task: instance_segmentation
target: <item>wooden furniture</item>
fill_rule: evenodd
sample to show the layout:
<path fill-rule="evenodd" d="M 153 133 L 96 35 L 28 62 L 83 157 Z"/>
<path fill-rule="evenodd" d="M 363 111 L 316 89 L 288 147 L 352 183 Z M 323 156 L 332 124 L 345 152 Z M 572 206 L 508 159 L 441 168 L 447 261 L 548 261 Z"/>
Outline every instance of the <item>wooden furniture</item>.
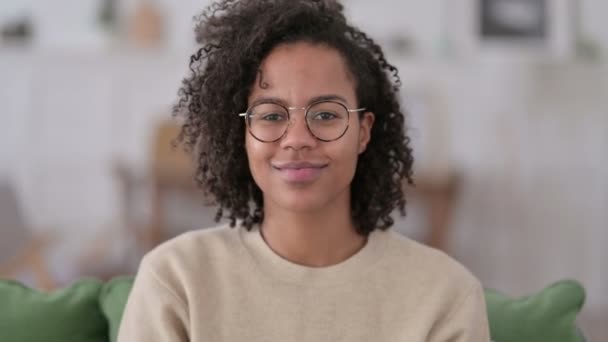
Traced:
<path fill-rule="evenodd" d="M 161 122 L 157 129 L 154 141 L 153 152 L 153 159 L 151 167 L 152 173 L 152 209 L 146 239 L 147 247 L 151 248 L 163 241 L 168 237 L 165 229 L 166 219 L 166 212 L 164 209 L 164 201 L 168 194 L 173 190 L 179 191 L 195 198 L 199 197 L 202 205 L 202 192 L 198 190 L 194 181 L 194 164 L 191 156 L 186 153 L 181 146 L 174 146 L 173 141 L 179 134 L 180 128 L 174 121 Z"/>
<path fill-rule="evenodd" d="M 452 219 L 453 212 L 460 186 L 460 178 L 457 173 L 448 173 L 438 176 L 423 176 L 415 178 L 416 185 L 412 187 L 406 184 L 404 186 L 407 196 L 414 196 L 422 201 L 426 211 L 427 231 L 426 237 L 423 242 L 430 246 L 442 250 L 446 252 Z"/>
<path fill-rule="evenodd" d="M 167 120 L 159 123 L 155 131 L 150 151 L 150 161 L 146 170 L 138 172 L 119 162 L 115 168 L 115 172 L 122 185 L 123 221 L 128 230 L 128 234 L 134 236 L 140 256 L 146 252 L 170 237 L 166 226 L 167 217 L 166 202 L 172 192 L 177 192 L 190 197 L 195 201 L 199 201 L 202 207 L 210 202 L 205 202 L 202 191 L 198 189 L 194 181 L 194 164 L 191 156 L 184 151 L 182 146 L 173 146 L 174 139 L 179 135 L 180 127 L 173 120 Z M 149 216 L 143 220 L 133 217 L 135 198 L 135 194 L 143 188 L 150 191 Z"/>
<path fill-rule="evenodd" d="M 44 290 L 50 290 L 54 288 L 56 284 L 52 277 L 47 265 L 44 254 L 52 239 L 51 235 L 35 234 L 27 227 L 23 218 L 16 194 L 8 184 L 4 183 L 0 183 L 0 234 L 0 278 L 13 278 L 17 277 L 22 273 L 28 272 L 34 275 L 36 286 Z"/>

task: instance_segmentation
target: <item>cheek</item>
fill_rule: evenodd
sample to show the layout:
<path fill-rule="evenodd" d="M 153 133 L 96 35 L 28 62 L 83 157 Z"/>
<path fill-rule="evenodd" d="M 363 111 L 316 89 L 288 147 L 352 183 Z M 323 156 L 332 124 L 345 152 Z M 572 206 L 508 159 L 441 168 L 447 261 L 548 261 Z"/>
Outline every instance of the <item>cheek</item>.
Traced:
<path fill-rule="evenodd" d="M 258 184 L 263 181 L 264 173 L 269 171 L 269 161 L 271 158 L 273 153 L 272 144 L 268 144 L 259 142 L 253 138 L 247 137 L 246 140 L 246 151 L 249 164 L 250 171 L 255 180 Z"/>
<path fill-rule="evenodd" d="M 359 154 L 360 145 L 359 141 L 360 135 L 360 129 L 358 123 L 350 128 L 348 133 L 345 137 L 345 143 L 348 145 L 345 148 L 345 154 L 347 154 L 349 159 L 357 159 Z"/>
<path fill-rule="evenodd" d="M 327 152 L 334 158 L 332 158 L 340 170 L 339 177 L 350 177 L 354 174 L 359 154 L 358 135 L 356 134 L 350 134 L 345 136 L 341 139 L 341 143 L 333 146 L 329 145 Z"/>
<path fill-rule="evenodd" d="M 254 138 L 248 137 L 246 140 L 246 149 L 248 154 L 250 154 L 253 159 L 259 159 L 270 158 L 274 154 L 276 149 L 276 143 L 264 143 L 260 142 Z"/>

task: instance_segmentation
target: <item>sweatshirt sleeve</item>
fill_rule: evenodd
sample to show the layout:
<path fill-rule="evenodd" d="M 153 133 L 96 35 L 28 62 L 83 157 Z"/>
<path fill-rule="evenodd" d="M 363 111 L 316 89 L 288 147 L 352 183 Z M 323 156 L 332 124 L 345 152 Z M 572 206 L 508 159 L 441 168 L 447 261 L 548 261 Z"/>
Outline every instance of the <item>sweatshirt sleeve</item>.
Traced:
<path fill-rule="evenodd" d="M 457 305 L 452 308 L 449 313 L 436 323 L 431 332 L 428 341 L 435 342 L 486 342 L 490 341 L 489 325 L 487 316 L 485 300 L 483 289 L 479 283 L 476 283 L 465 295 L 463 300 L 460 300 Z"/>
<path fill-rule="evenodd" d="M 119 330 L 117 342 L 184 342 L 189 341 L 187 308 L 184 302 L 149 266 L 144 258 L 141 264 L 128 299 Z"/>

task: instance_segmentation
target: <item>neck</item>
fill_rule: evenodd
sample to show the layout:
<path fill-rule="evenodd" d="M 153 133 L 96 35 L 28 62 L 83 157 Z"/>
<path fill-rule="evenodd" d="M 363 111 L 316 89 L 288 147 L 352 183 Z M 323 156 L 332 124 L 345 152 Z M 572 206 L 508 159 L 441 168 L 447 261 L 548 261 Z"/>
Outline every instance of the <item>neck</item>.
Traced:
<path fill-rule="evenodd" d="M 345 200 L 335 201 L 336 205 L 332 205 L 310 212 L 303 213 L 286 210 L 269 201 L 264 201 L 264 220 L 261 226 L 261 232 L 264 239 L 272 250 L 285 259 L 297 264 L 313 267 L 323 267 L 333 265 L 342 262 L 356 253 L 365 245 L 367 238 L 357 233 L 350 214 L 349 195 Z"/>

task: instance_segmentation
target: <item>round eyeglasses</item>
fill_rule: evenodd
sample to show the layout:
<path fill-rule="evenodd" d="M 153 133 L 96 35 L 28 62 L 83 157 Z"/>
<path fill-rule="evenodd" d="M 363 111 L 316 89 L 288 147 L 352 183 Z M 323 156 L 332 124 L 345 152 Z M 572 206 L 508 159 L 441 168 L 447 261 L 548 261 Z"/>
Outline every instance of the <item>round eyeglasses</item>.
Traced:
<path fill-rule="evenodd" d="M 290 117 L 290 111 L 299 109 L 305 111 L 305 119 L 307 127 L 312 136 L 321 141 L 328 142 L 336 140 L 342 137 L 348 129 L 349 123 L 350 113 L 355 112 L 362 112 L 366 108 L 352 109 L 348 109 L 343 103 L 332 101 L 323 101 L 313 103 L 306 107 L 286 107 L 275 102 L 263 102 L 252 105 L 245 113 L 241 113 L 238 115 L 245 118 L 249 132 L 256 139 L 262 142 L 271 143 L 280 140 L 286 133 L 291 122 Z"/>

